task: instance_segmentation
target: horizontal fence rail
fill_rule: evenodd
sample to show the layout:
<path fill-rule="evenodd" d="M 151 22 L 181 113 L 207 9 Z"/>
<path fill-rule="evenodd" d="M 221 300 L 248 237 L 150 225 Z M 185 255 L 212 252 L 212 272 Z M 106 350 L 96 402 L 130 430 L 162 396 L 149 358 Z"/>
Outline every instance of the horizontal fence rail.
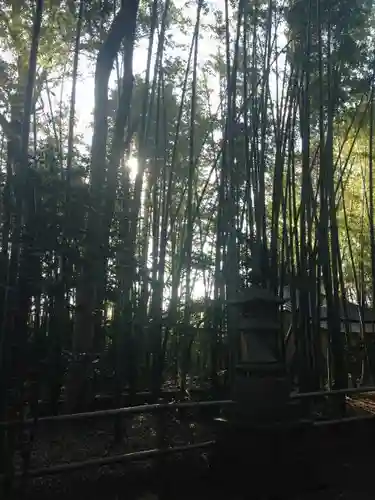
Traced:
<path fill-rule="evenodd" d="M 90 419 L 98 419 L 121 415 L 127 415 L 145 413 L 154 413 L 162 411 L 168 411 L 189 409 L 207 407 L 227 407 L 235 404 L 234 400 L 225 400 L 203 401 L 172 403 L 165 403 L 147 404 L 104 410 L 48 416 L 20 420 L 0 421 L 0 428 L 20 427 L 29 427 L 35 425 L 35 423 L 42 424 L 65 422 Z M 325 397 L 330 397 L 341 394 L 357 394 L 375 392 L 375 386 L 367 386 L 365 387 L 347 388 L 328 391 L 316 391 L 301 393 L 293 393 L 289 396 L 291 400 L 308 398 Z"/>
<path fill-rule="evenodd" d="M 112 465 L 131 461 L 142 460 L 164 456 L 177 453 L 184 453 L 195 450 L 210 448 L 216 443 L 212 440 L 198 443 L 167 448 L 145 450 L 110 456 L 111 457 L 95 458 L 83 461 L 60 464 L 59 465 L 29 470 L 26 474 L 22 472 L 16 472 L 14 475 L 15 478 L 20 478 L 24 477 L 31 478 L 35 478 L 49 475 L 53 475 L 78 470 L 95 466 L 101 466 Z M 4 480 L 4 475 L 0 475 L 0 481 Z"/>
<path fill-rule="evenodd" d="M 183 392 L 186 395 L 209 395 L 209 390 L 206 388 L 194 387 L 182 392 L 180 389 L 166 389 L 160 392 L 160 397 L 164 400 L 169 400 L 179 395 Z M 115 400 L 115 396 L 112 394 L 96 394 L 93 398 L 93 403 L 96 403 L 100 405 Z M 154 397 L 153 392 L 144 390 L 135 393 L 132 397 L 135 400 L 143 400 L 142 403 L 146 404 L 146 402 Z M 38 407 L 43 413 L 50 404 L 49 402 L 43 399 L 38 399 Z M 125 400 L 130 399 L 131 395 L 129 391 L 123 391 L 120 397 Z M 66 402 L 66 398 L 60 398 L 57 405 L 61 408 Z"/>
<path fill-rule="evenodd" d="M 312 425 L 316 427 L 335 425 L 343 424 L 353 422 L 369 421 L 374 420 L 375 422 L 375 414 L 370 414 L 366 415 L 360 415 L 348 417 L 344 417 L 335 419 L 329 419 L 312 421 Z"/>
<path fill-rule="evenodd" d="M 227 399 L 215 401 L 192 401 L 180 403 L 162 403 L 148 404 L 103 410 L 49 416 L 37 418 L 38 424 L 61 422 L 66 422 L 75 420 L 96 419 L 121 415 L 127 415 L 143 413 L 152 413 L 162 411 L 172 411 L 175 409 L 184 409 L 214 406 L 230 406 L 235 404 L 235 400 Z M 328 397 L 343 394 L 357 394 L 375 392 L 375 386 L 368 386 L 366 387 L 348 387 L 344 389 L 336 389 L 329 391 L 299 392 L 290 394 L 290 399 L 297 399 L 323 397 Z M 24 420 L 11 420 L 0 422 L 0 428 L 5 428 L 21 426 L 29 427 L 35 425 L 35 418 L 29 418 Z"/>
<path fill-rule="evenodd" d="M 234 404 L 234 400 L 219 400 L 215 401 L 209 401 L 189 402 L 173 403 L 151 404 L 133 406 L 107 410 L 103 410 L 71 414 L 66 414 L 42 417 L 37 419 L 33 418 L 22 420 L 6 421 L 0 422 L 0 428 L 6 428 L 18 426 L 26 426 L 24 427 L 34 426 L 37 420 L 37 424 L 43 424 L 73 421 L 78 420 L 97 419 L 120 415 L 127 415 L 145 413 L 155 413 L 161 411 L 172 411 L 178 409 L 203 408 L 201 407 L 229 406 Z"/>
<path fill-rule="evenodd" d="M 295 393 L 290 395 L 291 399 L 309 398 L 320 397 L 333 396 L 341 394 L 359 394 L 364 393 L 375 392 L 375 386 L 366 386 L 362 387 L 338 389 L 327 391 L 317 391 L 301 393 Z"/>
<path fill-rule="evenodd" d="M 162 411 L 172 411 L 175 409 L 184 409 L 215 406 L 222 406 L 222 407 L 234 405 L 236 401 L 230 400 L 217 400 L 213 401 L 204 401 L 192 402 L 147 404 L 106 410 L 101 410 L 69 414 L 65 414 L 35 418 L 29 418 L 24 420 L 0 421 L 0 428 L 5 428 L 21 426 L 29 427 L 35 425 L 35 420 L 40 424 L 74 421 L 74 420 L 97 419 L 120 415 L 125 415 L 145 413 L 152 413 Z M 297 399 L 324 397 L 331 397 L 341 394 L 357 394 L 375 392 L 375 386 L 364 386 L 366 387 L 347 388 L 328 391 L 316 391 L 301 393 L 293 393 L 289 396 L 292 400 Z"/>

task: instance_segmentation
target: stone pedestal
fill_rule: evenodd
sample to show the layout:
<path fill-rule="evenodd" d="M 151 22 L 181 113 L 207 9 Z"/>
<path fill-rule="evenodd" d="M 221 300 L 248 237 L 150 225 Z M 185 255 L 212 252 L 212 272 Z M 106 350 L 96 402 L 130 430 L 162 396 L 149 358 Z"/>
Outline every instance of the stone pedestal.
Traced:
<path fill-rule="evenodd" d="M 286 413 L 289 394 L 289 388 L 286 379 L 284 366 L 278 363 L 250 364 L 243 363 L 236 366 L 236 374 L 232 392 L 233 400 L 237 402 L 235 409 L 235 420 L 237 424 L 263 424 L 275 421 L 283 420 L 287 417 Z"/>
<path fill-rule="evenodd" d="M 281 326 L 278 321 L 278 309 L 281 301 L 267 290 L 253 284 L 232 306 L 238 307 L 241 315 L 237 327 L 237 333 L 240 340 L 240 355 L 236 368 L 232 391 L 233 398 L 237 403 L 233 417 L 237 423 L 251 424 L 277 422 L 285 419 L 289 395 L 289 386 L 285 368 L 285 364 L 281 354 Z"/>

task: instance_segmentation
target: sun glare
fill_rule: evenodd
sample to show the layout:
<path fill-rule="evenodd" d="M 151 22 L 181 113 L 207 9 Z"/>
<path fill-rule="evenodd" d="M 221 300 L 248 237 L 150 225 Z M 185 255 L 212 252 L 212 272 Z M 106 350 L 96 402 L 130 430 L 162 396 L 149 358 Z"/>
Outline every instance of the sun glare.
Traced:
<path fill-rule="evenodd" d="M 136 156 L 131 155 L 128 159 L 126 164 L 129 170 L 130 177 L 133 181 L 134 180 L 138 172 L 138 160 Z"/>

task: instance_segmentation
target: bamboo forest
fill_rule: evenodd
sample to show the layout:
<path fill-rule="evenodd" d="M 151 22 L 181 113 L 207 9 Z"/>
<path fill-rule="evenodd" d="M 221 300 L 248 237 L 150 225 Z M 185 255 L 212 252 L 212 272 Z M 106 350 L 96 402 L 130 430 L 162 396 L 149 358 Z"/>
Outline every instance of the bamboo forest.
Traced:
<path fill-rule="evenodd" d="M 191 499 L 196 498 L 274 500 L 372 499 L 375 431 L 375 1 L 367 0 L 0 0 L 0 499 Z"/>

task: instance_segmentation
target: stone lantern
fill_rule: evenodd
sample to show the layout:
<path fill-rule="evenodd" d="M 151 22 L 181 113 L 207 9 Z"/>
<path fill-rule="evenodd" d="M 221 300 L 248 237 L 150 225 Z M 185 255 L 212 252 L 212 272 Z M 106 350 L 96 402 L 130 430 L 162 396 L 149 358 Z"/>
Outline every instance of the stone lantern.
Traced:
<path fill-rule="evenodd" d="M 230 304 L 238 309 L 238 320 L 236 336 L 239 341 L 239 358 L 235 368 L 235 372 L 233 384 L 233 399 L 237 402 L 235 420 L 245 422 L 249 424 L 259 422 L 265 423 L 283 420 L 289 397 L 289 389 L 281 346 L 281 326 L 278 320 L 278 309 L 281 303 L 280 299 L 266 289 L 255 284 L 245 290 L 240 298 Z"/>
<path fill-rule="evenodd" d="M 282 346 L 282 327 L 278 320 L 278 311 L 281 301 L 260 284 L 253 284 L 243 291 L 242 296 L 228 303 L 228 307 L 236 308 L 238 313 L 230 316 L 237 318 L 236 331 L 230 332 L 237 341 L 238 360 L 236 364 L 232 384 L 232 398 L 234 402 L 225 430 L 218 438 L 217 457 L 217 464 L 226 463 L 225 474 L 213 467 L 215 482 L 219 477 L 228 478 L 228 468 L 232 484 L 239 497 L 249 488 L 249 475 L 251 475 L 251 493 L 254 498 L 285 497 L 299 493 L 301 486 L 311 488 L 311 484 L 315 484 L 319 472 L 316 468 L 316 454 L 305 451 L 315 439 L 315 434 L 310 433 L 310 424 L 295 419 L 290 409 L 290 386 L 286 372 Z M 302 482 L 293 481 L 291 487 L 290 470 L 291 465 L 298 472 L 295 477 Z M 264 481 L 265 477 L 272 477 L 273 481 Z M 296 483 L 296 490 L 292 489 Z"/>

